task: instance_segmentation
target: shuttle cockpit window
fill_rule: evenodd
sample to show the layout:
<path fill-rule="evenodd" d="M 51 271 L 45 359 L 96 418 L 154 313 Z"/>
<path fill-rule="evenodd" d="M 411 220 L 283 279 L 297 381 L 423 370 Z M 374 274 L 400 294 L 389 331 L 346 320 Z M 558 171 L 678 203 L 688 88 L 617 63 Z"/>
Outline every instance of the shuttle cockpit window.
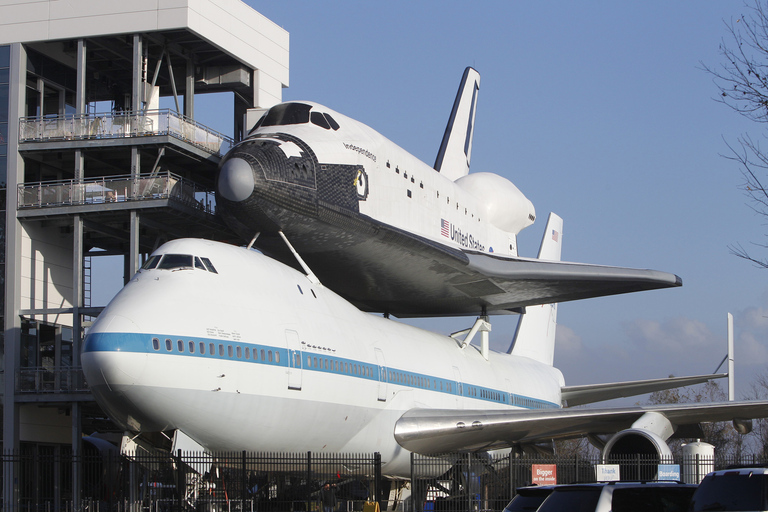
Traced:
<path fill-rule="evenodd" d="M 311 111 L 313 106 L 302 103 L 295 103 L 291 102 L 277 105 L 268 110 L 266 114 L 261 117 L 251 130 L 251 132 L 263 126 L 271 126 L 292 125 L 312 123 L 327 130 L 337 130 L 341 127 L 329 114 L 317 111 Z"/>
<path fill-rule="evenodd" d="M 285 125 L 304 124 L 309 122 L 311 106 L 303 103 L 284 103 L 272 107 L 262 119 L 261 126 L 274 126 Z"/>
<path fill-rule="evenodd" d="M 328 114 L 316 111 L 311 112 L 311 122 L 316 125 L 321 127 L 327 130 L 333 129 L 334 131 L 339 129 L 340 127 L 336 121 Z"/>
<path fill-rule="evenodd" d="M 209 258 L 183 254 L 165 254 L 163 255 L 153 255 L 147 260 L 141 268 L 142 270 L 161 269 L 166 270 L 189 269 L 196 269 L 214 273 L 218 273 Z"/>

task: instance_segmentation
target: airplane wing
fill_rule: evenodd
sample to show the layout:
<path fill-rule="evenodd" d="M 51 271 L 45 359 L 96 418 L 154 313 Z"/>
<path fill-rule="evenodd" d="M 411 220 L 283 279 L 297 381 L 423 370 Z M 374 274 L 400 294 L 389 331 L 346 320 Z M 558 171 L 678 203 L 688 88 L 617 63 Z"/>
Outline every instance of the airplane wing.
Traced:
<path fill-rule="evenodd" d="M 614 399 L 640 395 L 657 391 L 693 385 L 706 382 L 710 380 L 728 377 L 727 373 L 705 375 L 642 380 L 613 383 L 606 383 L 572 386 L 562 386 L 561 391 L 561 398 L 570 407 Z"/>
<path fill-rule="evenodd" d="M 564 438 L 615 433 L 628 428 L 645 413 L 652 412 L 660 413 L 676 426 L 741 419 L 768 417 L 768 401 L 741 401 L 731 402 L 641 406 L 618 408 L 593 409 L 587 408 L 535 410 L 455 410 L 413 409 L 405 413 L 397 422 L 395 428 L 395 438 L 403 448 L 421 454 L 430 455 L 465 450 L 481 450 L 508 447 L 516 443 L 525 443 Z"/>

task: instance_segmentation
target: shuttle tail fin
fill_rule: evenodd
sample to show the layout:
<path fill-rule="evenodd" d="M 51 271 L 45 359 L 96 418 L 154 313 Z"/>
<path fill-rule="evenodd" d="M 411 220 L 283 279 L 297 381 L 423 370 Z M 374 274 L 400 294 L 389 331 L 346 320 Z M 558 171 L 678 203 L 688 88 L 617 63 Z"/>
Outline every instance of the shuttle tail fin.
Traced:
<path fill-rule="evenodd" d="M 551 365 L 553 365 L 556 328 L 557 304 L 544 304 L 546 305 L 527 306 L 524 314 L 520 318 L 513 342 L 508 353 L 515 355 L 524 356 Z M 550 213 L 540 248 L 538 258 L 544 260 L 557 261 L 561 260 L 562 232 L 563 220 L 554 213 Z"/>
<path fill-rule="evenodd" d="M 466 67 L 444 135 L 434 168 L 443 175 L 454 181 L 459 178 L 468 174 L 470 163 L 476 106 L 480 80 L 479 72 L 470 67 Z"/>

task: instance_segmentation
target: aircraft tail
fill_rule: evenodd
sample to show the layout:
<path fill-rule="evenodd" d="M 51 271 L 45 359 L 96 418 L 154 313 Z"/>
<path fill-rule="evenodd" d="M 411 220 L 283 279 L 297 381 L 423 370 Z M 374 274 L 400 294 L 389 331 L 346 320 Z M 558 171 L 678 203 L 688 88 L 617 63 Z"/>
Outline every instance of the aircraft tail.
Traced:
<path fill-rule="evenodd" d="M 546 304 L 526 307 L 525 313 L 521 316 L 509 354 L 524 356 L 551 365 L 553 365 L 556 328 L 557 304 Z M 538 259 L 553 261 L 561 260 L 562 234 L 563 220 L 554 213 L 550 213 L 538 255 Z"/>
<path fill-rule="evenodd" d="M 470 67 L 466 67 L 444 135 L 434 168 L 443 175 L 454 181 L 459 178 L 468 174 L 470 163 L 476 106 L 480 80 L 479 72 Z"/>

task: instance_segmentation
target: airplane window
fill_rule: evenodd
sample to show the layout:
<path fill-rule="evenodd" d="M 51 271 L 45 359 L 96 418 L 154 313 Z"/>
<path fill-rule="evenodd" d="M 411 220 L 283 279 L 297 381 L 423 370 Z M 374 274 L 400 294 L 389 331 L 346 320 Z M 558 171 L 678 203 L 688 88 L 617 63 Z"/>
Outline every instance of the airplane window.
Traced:
<path fill-rule="evenodd" d="M 291 125 L 308 123 L 309 121 L 311 106 L 303 103 L 285 103 L 274 106 L 270 109 L 264 117 L 261 126 L 268 126 Z"/>
<path fill-rule="evenodd" d="M 209 258 L 208 258 L 202 257 L 204 258 L 201 258 L 203 262 L 209 271 L 213 273 L 218 273 Z"/>
<path fill-rule="evenodd" d="M 194 353 L 195 351 L 195 342 L 193 341 L 189 341 L 189 351 L 190 353 Z"/>
<path fill-rule="evenodd" d="M 192 255 L 174 254 L 165 254 L 160 262 L 157 266 L 158 269 L 166 269 L 189 268 L 193 268 L 193 259 Z"/>
<path fill-rule="evenodd" d="M 196 256 L 194 259 L 194 265 L 196 269 L 207 270 L 203 264 L 199 257 Z"/>
<path fill-rule="evenodd" d="M 184 344 L 182 340 L 177 340 L 177 345 L 179 353 L 180 352 L 184 352 Z"/>
<path fill-rule="evenodd" d="M 323 128 L 327 130 L 331 129 L 330 125 L 323 114 L 320 112 L 312 112 L 310 118 L 312 123 Z"/>
<path fill-rule="evenodd" d="M 261 360 L 264 361 L 265 361 L 265 350 L 263 349 L 261 349 Z"/>
<path fill-rule="evenodd" d="M 230 345 L 228 345 L 227 348 L 227 356 L 231 358 L 233 355 L 233 347 Z"/>
<path fill-rule="evenodd" d="M 275 361 L 276 363 L 280 363 L 280 354 L 277 350 L 275 353 Z"/>
<path fill-rule="evenodd" d="M 314 367 L 317 367 L 318 365 L 317 359 L 315 356 L 313 359 L 313 363 Z"/>
<path fill-rule="evenodd" d="M 141 268 L 145 270 L 152 269 L 156 267 L 161 257 L 161 255 L 154 255 L 149 258 L 144 264 Z"/>
<path fill-rule="evenodd" d="M 251 348 L 247 347 L 245 349 L 245 358 L 246 360 L 250 359 L 250 349 Z"/>
<path fill-rule="evenodd" d="M 327 370 L 329 369 L 328 360 L 326 359 L 325 358 L 324 363 L 325 369 Z"/>
<path fill-rule="evenodd" d="M 238 359 L 242 358 L 242 350 L 241 346 L 237 346 L 236 349 L 236 356 Z"/>
<path fill-rule="evenodd" d="M 218 346 L 218 350 L 219 356 L 223 357 L 224 355 L 224 349 L 223 344 L 219 344 Z"/>
<path fill-rule="evenodd" d="M 268 362 L 272 363 L 272 352 L 270 349 L 268 352 Z"/>
<path fill-rule="evenodd" d="M 199 345 L 200 354 L 203 355 L 205 354 L 205 344 L 204 342 L 200 342 Z"/>
<path fill-rule="evenodd" d="M 159 350 L 159 340 L 158 338 L 153 338 L 152 340 L 153 348 L 155 351 Z"/>
<path fill-rule="evenodd" d="M 172 351 L 172 342 L 170 339 L 166 339 L 165 342 L 167 352 L 168 351 Z"/>

